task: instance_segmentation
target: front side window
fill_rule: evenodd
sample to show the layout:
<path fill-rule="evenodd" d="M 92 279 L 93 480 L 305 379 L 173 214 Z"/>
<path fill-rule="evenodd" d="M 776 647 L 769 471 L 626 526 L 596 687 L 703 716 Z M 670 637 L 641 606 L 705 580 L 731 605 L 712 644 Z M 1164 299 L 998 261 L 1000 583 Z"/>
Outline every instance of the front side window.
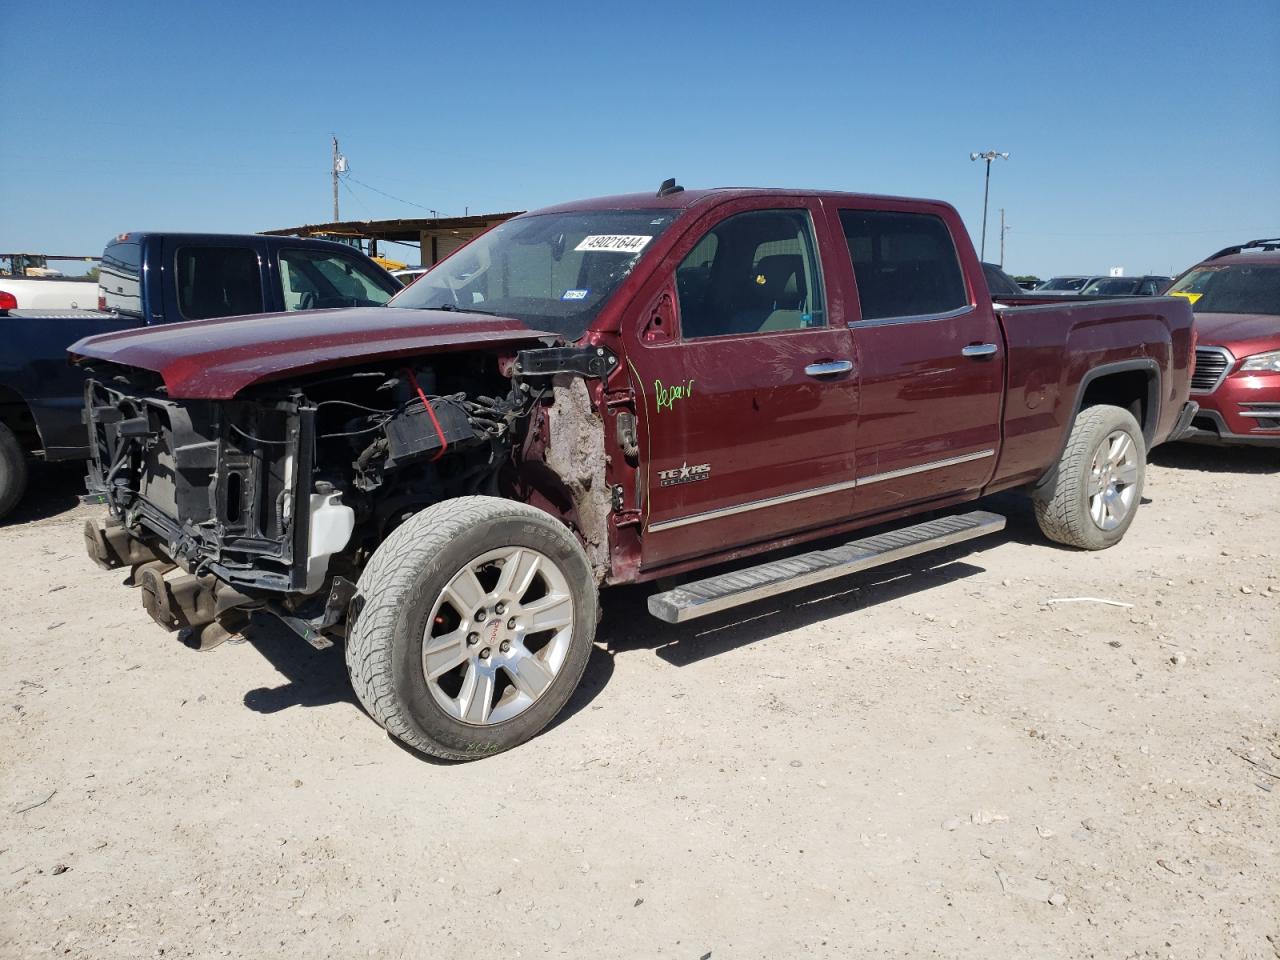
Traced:
<path fill-rule="evenodd" d="M 443 261 L 393 298 L 392 307 L 450 310 L 515 318 L 534 328 L 553 332 L 570 341 L 579 339 L 615 291 L 679 214 L 676 210 L 587 210 L 521 216 L 501 223 Z"/>
<path fill-rule="evenodd" d="M 378 306 L 386 304 L 395 292 L 393 285 L 367 265 L 351 257 L 325 251 L 294 249 L 284 249 L 279 252 L 279 265 L 285 309 L 289 311 L 339 307 Z"/>
<path fill-rule="evenodd" d="M 763 333 L 825 326 L 823 290 L 809 214 L 803 210 L 776 210 L 744 213 L 727 218 L 703 237 L 675 271 L 683 338 L 688 339 L 750 333 Z"/>
<path fill-rule="evenodd" d="M 931 315 L 951 311 L 968 305 L 967 293 L 954 242 L 945 223 L 934 215 L 880 211 L 841 210 L 840 217 L 852 261 L 864 320 Z"/>
<path fill-rule="evenodd" d="M 253 249 L 227 246 L 181 247 L 176 254 L 176 270 L 179 308 L 184 317 L 190 320 L 260 313 L 264 310 L 263 294 L 258 254 Z"/>

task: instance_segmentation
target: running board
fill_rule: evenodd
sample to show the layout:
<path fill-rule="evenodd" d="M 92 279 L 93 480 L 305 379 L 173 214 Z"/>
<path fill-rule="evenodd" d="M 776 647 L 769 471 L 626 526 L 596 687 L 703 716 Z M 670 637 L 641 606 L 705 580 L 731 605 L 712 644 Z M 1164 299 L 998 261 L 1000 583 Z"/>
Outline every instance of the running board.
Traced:
<path fill-rule="evenodd" d="M 1007 522 L 1003 516 L 983 511 L 975 511 L 965 514 L 945 517 L 855 541 L 833 549 L 815 551 L 696 581 L 648 598 L 648 610 L 654 617 L 669 623 L 680 623 L 710 614 L 952 545 L 1002 530 Z"/>

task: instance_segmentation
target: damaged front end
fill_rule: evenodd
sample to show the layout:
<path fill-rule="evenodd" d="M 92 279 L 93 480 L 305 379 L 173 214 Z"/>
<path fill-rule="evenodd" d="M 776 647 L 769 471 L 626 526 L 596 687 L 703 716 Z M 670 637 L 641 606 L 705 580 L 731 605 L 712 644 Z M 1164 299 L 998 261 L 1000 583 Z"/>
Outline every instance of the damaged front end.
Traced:
<path fill-rule="evenodd" d="M 108 505 L 110 517 L 87 524 L 86 543 L 91 557 L 103 568 L 130 567 L 154 619 L 168 629 L 192 628 L 215 636 L 229 632 L 250 609 L 268 609 L 316 645 L 328 645 L 322 634 L 340 631 L 356 578 L 371 552 L 399 522 L 440 499 L 498 490 L 501 474 L 510 467 L 513 438 L 534 402 L 534 392 L 501 375 L 493 356 L 452 355 L 447 376 L 429 366 L 353 370 L 284 387 L 262 388 L 231 400 L 171 400 L 159 379 L 140 371 L 101 364 L 86 385 L 86 411 L 93 451 L 88 490 Z"/>

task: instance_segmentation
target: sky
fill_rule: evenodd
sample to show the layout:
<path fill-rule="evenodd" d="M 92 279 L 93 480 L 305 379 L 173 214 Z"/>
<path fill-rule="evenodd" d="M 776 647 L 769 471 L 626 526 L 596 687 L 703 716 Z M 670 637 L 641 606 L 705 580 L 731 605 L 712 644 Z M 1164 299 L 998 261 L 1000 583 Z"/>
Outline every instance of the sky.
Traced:
<path fill-rule="evenodd" d="M 0 249 L 95 255 L 114 234 L 131 230 L 256 231 L 331 220 L 330 137 L 337 134 L 351 170 L 339 193 L 343 218 L 365 219 L 522 210 L 594 195 L 653 190 L 669 175 L 687 186 L 790 186 L 931 197 L 955 204 L 979 244 L 984 166 L 970 152 L 1008 151 L 992 170 L 986 259 L 999 257 L 999 209 L 1007 211 L 1005 266 L 1012 273 L 1175 273 L 1228 243 L 1280 235 L 1280 7 L 1274 0 L 1075 3 L 750 2 L 360 4 L 327 2 L 7 3 L 0 8 Z M 412 261 L 414 250 L 391 246 L 388 255 Z"/>

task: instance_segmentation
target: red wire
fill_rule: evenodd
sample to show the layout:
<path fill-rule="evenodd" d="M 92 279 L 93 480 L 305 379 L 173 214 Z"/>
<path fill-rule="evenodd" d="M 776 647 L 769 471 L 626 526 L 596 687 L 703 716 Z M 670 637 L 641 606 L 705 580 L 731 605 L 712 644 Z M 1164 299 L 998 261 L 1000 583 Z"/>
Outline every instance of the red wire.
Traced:
<path fill-rule="evenodd" d="M 415 390 L 420 398 L 441 442 L 441 448 L 430 462 L 434 462 L 442 457 L 447 450 L 448 444 L 443 431 L 431 404 L 419 384 L 412 370 L 406 367 L 406 375 L 411 385 Z"/>

